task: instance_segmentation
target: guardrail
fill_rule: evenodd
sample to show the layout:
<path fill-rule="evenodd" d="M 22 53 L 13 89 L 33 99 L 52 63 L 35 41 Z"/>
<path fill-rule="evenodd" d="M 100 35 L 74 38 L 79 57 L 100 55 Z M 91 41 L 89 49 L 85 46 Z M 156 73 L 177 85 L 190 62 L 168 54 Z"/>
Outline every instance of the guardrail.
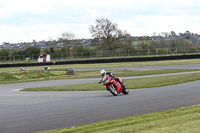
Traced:
<path fill-rule="evenodd" d="M 149 57 L 142 57 L 126 58 L 121 58 L 105 59 L 100 59 L 86 60 L 82 60 L 66 61 L 54 62 L 38 63 L 26 63 L 10 64 L 0 64 L 0 68 L 11 67 L 17 67 L 34 66 L 41 66 L 56 65 L 73 64 L 84 64 L 101 63 L 107 63 L 124 62 L 132 62 L 149 61 L 155 61 L 166 60 L 170 60 L 187 59 L 196 59 L 200 58 L 200 54 L 196 54 L 192 55 L 181 55 L 169 56 L 165 56 Z"/>
<path fill-rule="evenodd" d="M 100 63 L 107 63 L 124 62 L 133 62 L 148 61 L 152 61 L 169 60 L 186 59 L 195 59 L 200 58 L 200 54 L 196 54 L 194 55 L 183 55 L 169 56 L 165 56 L 149 57 L 143 57 L 127 58 L 120 58 L 108 59 L 104 59 L 88 60 L 83 60 L 73 61 L 69 61 L 55 62 L 54 65 L 72 64 L 83 64 Z"/>

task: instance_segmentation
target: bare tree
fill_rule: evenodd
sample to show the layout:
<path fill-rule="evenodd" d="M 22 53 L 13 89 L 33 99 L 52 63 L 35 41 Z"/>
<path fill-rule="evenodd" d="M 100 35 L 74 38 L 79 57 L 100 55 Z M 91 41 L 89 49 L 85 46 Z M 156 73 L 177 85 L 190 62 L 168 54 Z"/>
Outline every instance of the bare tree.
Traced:
<path fill-rule="evenodd" d="M 153 32 L 152 36 L 155 37 L 156 36 L 156 32 Z"/>
<path fill-rule="evenodd" d="M 169 32 L 164 32 L 165 39 L 168 39 L 170 34 Z"/>
<path fill-rule="evenodd" d="M 74 45 L 76 45 L 75 34 L 74 34 L 70 32 L 65 32 L 63 33 L 62 33 L 61 37 L 58 39 L 59 43 L 65 47 L 67 51 L 66 51 L 69 58 L 72 54 L 72 53 Z"/>
<path fill-rule="evenodd" d="M 176 32 L 175 31 L 171 31 L 171 37 L 174 39 L 176 36 Z"/>
<path fill-rule="evenodd" d="M 112 23 L 110 20 L 101 18 L 96 20 L 96 24 L 91 26 L 89 29 L 93 39 L 93 43 L 98 44 L 104 49 L 104 48 L 110 51 L 111 51 L 118 47 L 119 45 L 119 41 L 123 36 L 123 31 L 119 29 L 116 23 Z"/>

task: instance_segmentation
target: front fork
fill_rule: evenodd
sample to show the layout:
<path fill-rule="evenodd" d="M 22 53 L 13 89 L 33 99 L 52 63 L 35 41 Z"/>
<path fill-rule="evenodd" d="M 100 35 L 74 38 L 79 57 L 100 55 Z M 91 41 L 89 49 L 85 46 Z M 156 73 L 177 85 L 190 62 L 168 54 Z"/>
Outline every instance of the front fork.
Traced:
<path fill-rule="evenodd" d="M 107 84 L 107 91 L 111 91 L 108 89 L 111 85 L 111 87 L 114 87 L 113 84 L 109 84 L 108 86 Z"/>

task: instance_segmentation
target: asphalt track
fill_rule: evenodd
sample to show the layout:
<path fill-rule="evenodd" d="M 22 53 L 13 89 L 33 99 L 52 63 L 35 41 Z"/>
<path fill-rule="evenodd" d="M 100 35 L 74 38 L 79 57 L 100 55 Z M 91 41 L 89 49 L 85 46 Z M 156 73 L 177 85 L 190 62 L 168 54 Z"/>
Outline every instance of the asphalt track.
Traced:
<path fill-rule="evenodd" d="M 196 81 L 188 83 L 164 87 L 139 89 L 137 90 L 130 90 L 129 95 L 120 95 L 115 97 L 106 91 L 81 91 L 75 92 L 71 91 L 67 92 L 21 92 L 16 90 L 31 87 L 35 87 L 54 86 L 59 85 L 80 83 L 99 82 L 98 78 L 93 79 L 88 79 L 60 80 L 13 84 L 5 85 L 0 85 L 0 133 L 29 133 L 49 130 L 54 129 L 74 126 L 88 123 L 119 118 L 164 110 L 200 104 L 200 81 Z M 171 66 L 149 67 L 136 67 L 122 68 L 124 69 L 171 69 L 199 69 L 200 65 L 183 65 L 181 66 Z M 149 77 L 151 76 L 136 76 L 134 77 L 128 77 L 125 79 L 132 78 L 136 78 Z M 108 68 L 105 70 L 114 69 L 112 68 Z M 161 76 L 159 75 L 150 75 L 153 76 Z M 122 69 L 120 68 L 114 68 L 117 69 Z"/>

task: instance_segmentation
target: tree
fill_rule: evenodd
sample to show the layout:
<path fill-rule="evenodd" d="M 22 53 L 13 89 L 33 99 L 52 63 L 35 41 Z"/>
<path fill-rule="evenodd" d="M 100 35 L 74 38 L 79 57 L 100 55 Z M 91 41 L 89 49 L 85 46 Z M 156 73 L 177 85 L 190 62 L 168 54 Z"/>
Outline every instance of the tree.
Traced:
<path fill-rule="evenodd" d="M 122 41 L 124 42 L 120 43 L 120 49 L 127 51 L 128 50 L 132 50 L 133 48 L 132 42 L 133 42 L 132 36 L 126 31 L 124 31 L 123 36 L 122 40 L 123 39 Z"/>
<path fill-rule="evenodd" d="M 24 58 L 25 52 L 24 50 L 13 50 L 12 52 L 12 56 L 14 56 L 16 61 L 17 60 L 19 59 L 22 60 Z"/>
<path fill-rule="evenodd" d="M 169 37 L 169 34 L 171 34 L 167 32 L 163 32 L 165 40 L 166 39 L 170 38 Z"/>
<path fill-rule="evenodd" d="M 62 34 L 60 38 L 59 39 L 59 43 L 60 41 L 61 45 L 63 45 L 67 51 L 68 58 L 72 53 L 74 45 L 76 45 L 75 34 L 74 34 L 70 32 L 65 32 L 63 33 Z"/>
<path fill-rule="evenodd" d="M 53 54 L 55 52 L 53 47 L 50 47 L 50 53 Z"/>
<path fill-rule="evenodd" d="M 50 54 L 50 50 L 48 48 L 44 48 L 43 50 L 43 54 Z"/>
<path fill-rule="evenodd" d="M 91 34 L 92 34 L 93 43 L 100 45 L 102 49 L 105 49 L 111 51 L 117 48 L 118 48 L 119 44 L 119 40 L 123 37 L 123 33 L 122 30 L 119 29 L 116 23 L 111 22 L 109 19 L 105 19 L 101 18 L 96 20 L 96 24 L 91 26 L 89 29 Z"/>
<path fill-rule="evenodd" d="M 141 49 L 147 49 L 150 39 L 149 36 L 143 36 L 141 37 L 140 37 L 137 39 L 141 42 L 137 45 L 140 46 Z"/>
<path fill-rule="evenodd" d="M 46 43 L 46 44 L 49 48 L 52 47 L 56 47 L 57 42 L 54 40 L 50 38 L 49 39 Z"/>
<path fill-rule="evenodd" d="M 32 46 L 28 47 L 25 49 L 25 51 L 26 56 L 32 57 L 33 58 L 37 58 L 40 53 L 40 48 Z"/>
<path fill-rule="evenodd" d="M 171 37 L 174 39 L 176 37 L 176 33 L 173 31 L 171 31 Z"/>
<path fill-rule="evenodd" d="M 160 40 L 156 46 L 158 48 L 167 48 L 168 46 L 168 41 L 164 40 Z"/>
<path fill-rule="evenodd" d="M 183 34 L 185 34 L 185 39 L 190 39 L 191 37 L 191 32 L 189 31 L 187 31 Z"/>
<path fill-rule="evenodd" d="M 9 50 L 7 49 L 4 49 L 0 50 L 0 60 L 2 60 L 7 57 L 9 56 Z"/>
<path fill-rule="evenodd" d="M 74 49 L 74 54 L 76 54 L 76 56 L 83 57 L 87 57 L 91 56 L 91 52 L 95 51 L 95 49 L 94 49 L 89 46 L 78 45 L 80 46 L 76 46 Z"/>

